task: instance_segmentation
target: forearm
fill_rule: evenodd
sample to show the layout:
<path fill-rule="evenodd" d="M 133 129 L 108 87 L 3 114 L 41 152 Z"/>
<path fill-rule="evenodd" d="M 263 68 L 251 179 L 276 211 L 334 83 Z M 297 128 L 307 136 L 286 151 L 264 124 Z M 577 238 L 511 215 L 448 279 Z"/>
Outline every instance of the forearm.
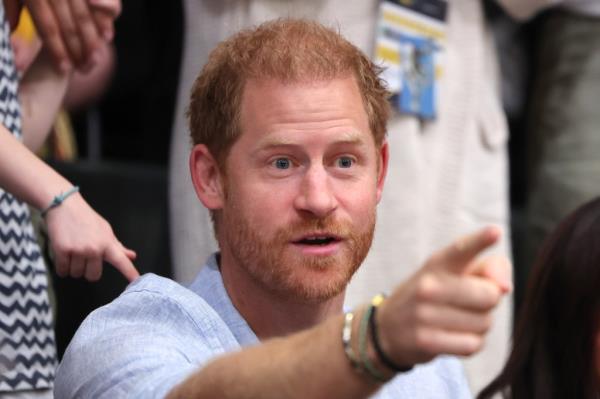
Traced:
<path fill-rule="evenodd" d="M 261 345 L 243 350 L 217 359 L 191 376 L 171 392 L 168 399 L 187 398 L 261 398 L 265 399 L 324 398 L 367 398 L 377 390 L 378 386 L 370 381 L 367 377 L 354 371 L 345 355 L 341 341 L 342 317 L 339 316 L 309 330 L 284 338 L 273 339 Z"/>
<path fill-rule="evenodd" d="M 4 126 L 0 126 L 0 186 L 7 191 L 36 208 L 41 209 L 45 208 L 56 195 L 69 189 L 72 185 L 65 179 L 48 166 L 11 135 Z"/>
<path fill-rule="evenodd" d="M 24 143 L 31 151 L 36 151 L 44 142 L 52 126 L 64 98 L 69 79 L 68 74 L 59 71 L 53 67 L 47 53 L 43 49 L 25 74 L 20 83 L 19 98 L 21 104 L 22 122 L 22 128 Z"/>

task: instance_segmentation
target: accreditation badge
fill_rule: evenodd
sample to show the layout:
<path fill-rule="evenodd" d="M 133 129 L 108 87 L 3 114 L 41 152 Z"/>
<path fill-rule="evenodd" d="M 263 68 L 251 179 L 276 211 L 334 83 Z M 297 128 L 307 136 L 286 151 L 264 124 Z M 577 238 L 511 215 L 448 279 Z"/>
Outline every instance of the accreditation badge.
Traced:
<path fill-rule="evenodd" d="M 446 21 L 448 2 L 444 0 L 381 0 L 376 38 L 375 55 L 376 62 L 385 68 L 382 77 L 386 80 L 389 90 L 393 93 L 392 100 L 394 106 L 400 113 L 412 115 L 424 120 L 435 119 L 437 111 L 437 102 L 439 83 L 443 76 L 444 64 L 444 51 L 446 44 Z"/>

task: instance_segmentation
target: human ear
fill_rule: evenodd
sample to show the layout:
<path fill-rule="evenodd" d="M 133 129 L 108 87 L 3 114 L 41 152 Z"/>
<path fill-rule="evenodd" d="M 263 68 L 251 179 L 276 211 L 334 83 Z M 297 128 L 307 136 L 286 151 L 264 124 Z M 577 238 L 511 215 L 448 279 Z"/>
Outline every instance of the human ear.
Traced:
<path fill-rule="evenodd" d="M 378 204 L 381 199 L 382 194 L 386 175 L 387 175 L 389 156 L 389 150 L 387 141 L 384 141 L 381 145 L 379 149 L 378 158 L 378 166 L 377 173 L 378 171 L 377 182 L 377 189 L 376 193 Z"/>
<path fill-rule="evenodd" d="M 189 165 L 194 188 L 198 197 L 205 207 L 210 210 L 216 210 L 222 208 L 224 201 L 222 186 L 222 178 L 218 164 L 206 146 L 207 145 L 199 144 L 194 146 L 190 154 Z"/>

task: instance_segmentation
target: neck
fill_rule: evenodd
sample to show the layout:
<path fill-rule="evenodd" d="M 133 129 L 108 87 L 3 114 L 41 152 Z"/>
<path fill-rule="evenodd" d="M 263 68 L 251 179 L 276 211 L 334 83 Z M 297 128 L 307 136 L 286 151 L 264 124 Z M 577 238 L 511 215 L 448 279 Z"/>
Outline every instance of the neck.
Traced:
<path fill-rule="evenodd" d="M 234 306 L 246 321 L 260 340 L 286 335 L 312 327 L 334 315 L 340 314 L 343 310 L 344 291 L 332 298 L 320 302 L 310 303 L 302 302 L 293 298 L 287 298 L 264 289 L 243 270 L 225 259 L 221 258 L 220 268 L 225 288 Z"/>

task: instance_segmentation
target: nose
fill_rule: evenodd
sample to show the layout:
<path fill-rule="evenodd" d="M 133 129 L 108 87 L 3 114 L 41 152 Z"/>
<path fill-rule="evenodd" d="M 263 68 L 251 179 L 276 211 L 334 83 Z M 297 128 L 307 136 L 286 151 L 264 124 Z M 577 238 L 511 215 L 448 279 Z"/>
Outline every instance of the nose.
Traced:
<path fill-rule="evenodd" d="M 321 218 L 325 217 L 332 213 L 337 207 L 337 201 L 333 191 L 332 182 L 325 169 L 321 166 L 313 166 L 308 169 L 304 175 L 300 187 L 299 192 L 294 202 L 295 208 L 300 211 L 312 214 L 316 217 Z"/>

